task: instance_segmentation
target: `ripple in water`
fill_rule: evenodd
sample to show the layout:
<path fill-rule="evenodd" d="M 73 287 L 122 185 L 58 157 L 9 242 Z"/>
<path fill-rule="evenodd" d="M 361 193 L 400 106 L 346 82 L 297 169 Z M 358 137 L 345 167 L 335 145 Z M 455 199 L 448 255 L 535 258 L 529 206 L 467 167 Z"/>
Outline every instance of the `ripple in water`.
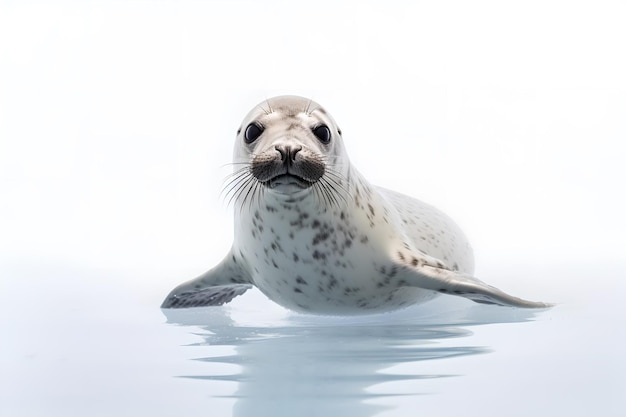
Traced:
<path fill-rule="evenodd" d="M 203 346 L 205 355 L 194 360 L 202 364 L 195 375 L 183 375 L 179 377 L 208 381 L 209 394 L 215 399 L 234 399 L 233 416 L 332 416 L 372 416 L 388 408 L 367 400 L 398 396 L 412 396 L 429 394 L 428 384 L 417 382 L 422 380 L 457 377 L 453 374 L 433 374 L 420 372 L 420 362 L 489 353 L 488 348 L 466 344 L 471 333 L 468 326 L 501 322 L 519 322 L 532 319 L 535 311 L 474 305 L 446 298 L 428 304 L 394 313 L 352 318 L 306 316 L 284 311 L 261 314 L 231 307 L 184 310 L 164 310 L 169 323 L 191 326 L 190 330 L 203 341 L 188 346 L 189 350 Z"/>

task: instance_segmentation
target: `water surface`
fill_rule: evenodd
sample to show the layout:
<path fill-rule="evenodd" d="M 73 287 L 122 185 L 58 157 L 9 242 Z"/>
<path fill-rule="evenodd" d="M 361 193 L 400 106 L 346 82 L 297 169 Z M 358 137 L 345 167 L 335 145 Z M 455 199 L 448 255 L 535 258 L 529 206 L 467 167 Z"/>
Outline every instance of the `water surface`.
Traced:
<path fill-rule="evenodd" d="M 0 416 L 103 416 L 107 415 L 196 416 L 447 416 L 622 415 L 625 384 L 623 351 L 624 286 L 619 279 L 620 271 L 607 269 L 588 290 L 581 289 L 593 268 L 552 267 L 552 273 L 578 284 L 562 291 L 558 285 L 545 287 L 546 300 L 561 302 L 552 310 L 538 311 L 479 305 L 460 298 L 442 296 L 431 303 L 390 314 L 348 318 L 306 316 L 283 310 L 256 292 L 248 293 L 226 307 L 160 311 L 160 293 L 132 283 L 130 271 L 101 271 L 14 265 L 4 268 L 13 279 L 2 281 Z"/>

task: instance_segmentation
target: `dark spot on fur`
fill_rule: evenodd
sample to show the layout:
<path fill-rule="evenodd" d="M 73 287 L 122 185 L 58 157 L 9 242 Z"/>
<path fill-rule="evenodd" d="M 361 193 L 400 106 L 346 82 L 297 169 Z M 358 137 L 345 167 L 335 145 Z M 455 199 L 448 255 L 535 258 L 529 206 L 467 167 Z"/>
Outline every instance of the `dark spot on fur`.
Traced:
<path fill-rule="evenodd" d="M 361 289 L 358 287 L 345 287 L 344 290 L 344 295 L 349 295 L 353 293 L 358 293 Z"/>
<path fill-rule="evenodd" d="M 331 290 L 338 285 L 338 281 L 335 277 L 331 275 L 327 286 L 328 290 Z"/>
<path fill-rule="evenodd" d="M 295 289 L 294 287 L 294 292 L 297 293 L 302 293 L 302 289 L 301 291 L 300 289 L 296 287 Z"/>
<path fill-rule="evenodd" d="M 320 226 L 320 222 L 318 220 L 314 220 L 311 225 L 312 228 L 318 228 Z"/>
<path fill-rule="evenodd" d="M 413 266 L 417 266 L 418 264 L 419 263 L 417 258 L 413 257 L 411 261 L 411 265 Z"/>
<path fill-rule="evenodd" d="M 296 281 L 298 284 L 307 285 L 309 284 L 300 276 L 297 276 Z"/>
<path fill-rule="evenodd" d="M 373 206 L 370 204 L 368 204 L 368 208 L 372 216 L 376 215 L 375 214 L 375 212 Z"/>
<path fill-rule="evenodd" d="M 320 252 L 316 250 L 315 250 L 312 255 L 314 259 L 319 260 L 324 260 L 326 259 L 326 255 L 325 254 Z"/>
<path fill-rule="evenodd" d="M 360 242 L 363 244 L 366 244 L 367 243 L 369 239 L 368 240 L 368 236 L 364 235 L 360 238 Z"/>
<path fill-rule="evenodd" d="M 294 251 L 293 256 L 293 261 L 295 262 L 299 262 L 299 257 Z"/>
<path fill-rule="evenodd" d="M 312 242 L 313 245 L 316 245 L 323 241 L 327 240 L 330 236 L 329 232 L 323 231 L 314 236 L 314 238 Z"/>

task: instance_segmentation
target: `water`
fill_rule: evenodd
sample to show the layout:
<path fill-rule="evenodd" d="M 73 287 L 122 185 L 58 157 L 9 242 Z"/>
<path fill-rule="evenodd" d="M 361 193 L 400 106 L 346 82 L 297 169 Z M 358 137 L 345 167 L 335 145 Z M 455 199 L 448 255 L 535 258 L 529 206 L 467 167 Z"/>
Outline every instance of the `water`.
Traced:
<path fill-rule="evenodd" d="M 2 267 L 1 298 L 0 416 L 174 416 L 432 416 L 623 415 L 625 382 L 624 337 L 623 268 L 567 266 L 542 267 L 554 280 L 540 288 L 546 300 L 561 303 L 551 310 L 535 311 L 478 305 L 463 299 L 443 296 L 426 305 L 390 314 L 352 318 L 316 317 L 291 313 L 273 304 L 255 291 L 222 308 L 160 311 L 158 304 L 165 292 L 136 284 L 136 272 L 95 270 L 15 263 Z M 531 268 L 517 274 L 536 273 Z M 594 275 L 594 286 L 585 284 Z"/>

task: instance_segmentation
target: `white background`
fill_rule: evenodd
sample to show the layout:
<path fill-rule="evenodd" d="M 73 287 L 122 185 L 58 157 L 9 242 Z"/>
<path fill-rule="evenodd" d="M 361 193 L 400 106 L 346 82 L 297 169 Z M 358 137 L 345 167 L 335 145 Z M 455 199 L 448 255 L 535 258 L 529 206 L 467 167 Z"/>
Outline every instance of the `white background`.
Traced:
<path fill-rule="evenodd" d="M 314 98 L 329 110 L 341 126 L 352 161 L 371 182 L 418 197 L 443 209 L 460 223 L 475 246 L 479 273 L 483 266 L 580 262 L 609 264 L 622 259 L 625 246 L 624 143 L 626 136 L 626 5 L 619 1 L 541 1 L 515 2 L 489 1 L 360 2 L 198 1 L 4 1 L 0 3 L 0 245 L 0 281 L 12 280 L 11 271 L 22 265 L 39 265 L 44 274 L 48 265 L 80 270 L 131 271 L 132 282 L 158 301 L 174 285 L 204 271 L 226 254 L 232 240 L 232 216 L 219 195 L 239 122 L 253 105 L 276 94 L 296 94 Z M 558 277 L 528 277 L 536 282 Z"/>

